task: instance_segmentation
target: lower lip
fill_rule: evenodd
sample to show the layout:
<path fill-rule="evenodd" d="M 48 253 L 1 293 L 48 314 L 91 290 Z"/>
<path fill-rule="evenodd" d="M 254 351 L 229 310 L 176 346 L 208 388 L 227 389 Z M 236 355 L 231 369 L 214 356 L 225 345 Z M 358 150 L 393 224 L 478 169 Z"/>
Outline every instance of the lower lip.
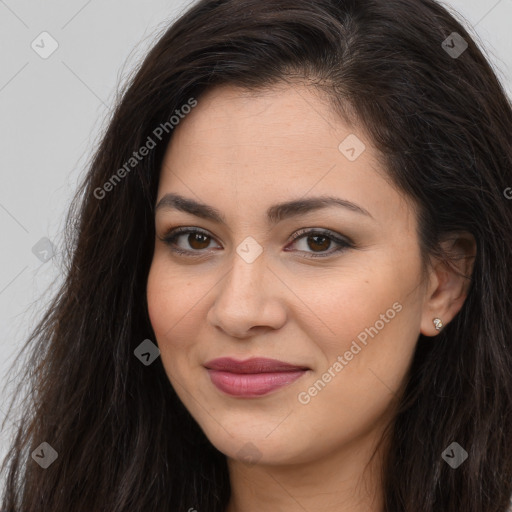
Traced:
<path fill-rule="evenodd" d="M 238 374 L 224 371 L 207 369 L 212 382 L 218 389 L 231 396 L 246 397 L 257 397 L 265 395 L 274 391 L 293 382 L 306 373 L 306 370 L 301 370 L 286 372 L 265 373 L 251 374 Z"/>

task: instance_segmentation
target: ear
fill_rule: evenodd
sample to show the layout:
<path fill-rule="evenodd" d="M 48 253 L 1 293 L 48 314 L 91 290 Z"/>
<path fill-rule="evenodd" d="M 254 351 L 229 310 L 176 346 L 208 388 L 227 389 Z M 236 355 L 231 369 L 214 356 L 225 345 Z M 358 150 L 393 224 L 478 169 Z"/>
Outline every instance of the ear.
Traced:
<path fill-rule="evenodd" d="M 434 336 L 439 333 L 433 322 L 433 318 L 440 318 L 444 327 L 452 320 L 462 307 L 467 296 L 476 255 L 476 243 L 474 238 L 469 232 L 451 233 L 449 238 L 445 238 L 440 245 L 447 258 L 443 260 L 435 257 L 430 266 L 428 281 L 423 307 L 420 332 L 426 336 Z"/>

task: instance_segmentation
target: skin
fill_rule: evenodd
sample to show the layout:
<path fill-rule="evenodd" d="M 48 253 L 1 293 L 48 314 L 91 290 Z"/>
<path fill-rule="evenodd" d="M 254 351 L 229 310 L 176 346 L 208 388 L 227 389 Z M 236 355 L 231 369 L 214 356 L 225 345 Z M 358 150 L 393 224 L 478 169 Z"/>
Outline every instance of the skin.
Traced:
<path fill-rule="evenodd" d="M 438 316 L 446 325 L 462 307 L 467 288 L 466 281 L 435 260 L 423 280 L 414 204 L 390 182 L 368 137 L 359 127 L 347 125 L 313 86 L 284 84 L 256 93 L 225 85 L 210 90 L 199 99 L 198 106 L 177 126 L 164 158 L 156 202 L 171 191 L 219 209 L 226 220 L 225 225 L 171 208 L 157 208 L 154 255 L 147 283 L 148 310 L 164 368 L 174 389 L 214 446 L 227 456 L 232 489 L 228 512 L 283 511 L 382 511 L 382 488 L 379 477 L 386 440 L 371 459 L 386 426 L 392 419 L 420 332 L 430 337 L 438 334 L 431 320 Z M 243 360 L 253 357 L 268 357 L 311 368 L 300 379 L 261 398 L 228 397 L 213 385 L 203 364 L 223 355 Z M 370 216 L 333 206 L 286 219 L 274 225 L 268 223 L 265 210 L 278 202 L 327 194 L 351 201 L 369 212 Z M 360 333 L 377 322 L 396 302 L 403 306 L 349 361 L 343 356 Z M 293 234 L 304 228 L 327 229 L 354 242 L 355 247 L 333 252 L 339 246 L 333 239 L 317 243 L 307 235 L 292 242 Z M 203 256 L 195 258 L 177 254 L 162 240 L 169 229 L 181 226 L 202 228 L 210 238 L 201 239 L 184 233 L 174 242 L 178 247 Z M 355 161 L 349 161 L 337 146 L 350 134 L 355 134 L 367 147 Z M 251 264 L 241 257 L 235 249 L 250 235 L 264 250 Z M 336 375 L 306 404 L 297 400 L 329 369 Z M 331 370 L 339 355 L 347 363 L 340 372 Z M 328 254 L 324 257 L 306 258 L 312 254 Z"/>

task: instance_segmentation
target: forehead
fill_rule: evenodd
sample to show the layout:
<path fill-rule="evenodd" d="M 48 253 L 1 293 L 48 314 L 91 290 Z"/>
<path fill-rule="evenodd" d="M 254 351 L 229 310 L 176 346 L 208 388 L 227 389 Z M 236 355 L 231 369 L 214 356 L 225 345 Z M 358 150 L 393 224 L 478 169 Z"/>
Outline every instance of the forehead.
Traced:
<path fill-rule="evenodd" d="M 295 84 L 293 85 L 282 85 L 258 91 L 250 91 L 228 85 L 213 88 L 200 97 L 197 106 L 176 129 L 174 136 L 182 144 L 201 146 L 207 145 L 216 146 L 218 154 L 224 149 L 228 150 L 241 145 L 246 149 L 255 148 L 278 148 L 280 154 L 290 151 L 306 154 L 311 148 L 337 149 L 337 145 L 333 148 L 332 143 L 351 130 L 333 111 L 327 98 L 312 86 Z M 326 138 L 326 130 L 332 132 L 332 137 Z"/>
<path fill-rule="evenodd" d="M 206 203 L 213 203 L 207 200 L 214 192 L 218 206 L 227 205 L 230 197 L 242 204 L 263 206 L 308 195 L 337 195 L 359 204 L 370 212 L 378 212 L 380 208 L 395 215 L 405 207 L 403 195 L 390 184 L 377 152 L 363 132 L 358 128 L 348 124 L 335 113 L 328 99 L 311 86 L 296 84 L 249 92 L 233 86 L 224 86 L 211 89 L 198 99 L 198 104 L 176 128 L 166 152 L 160 176 L 159 197 L 172 191 L 188 195 L 193 194 Z M 349 159 L 340 148 L 345 149 L 347 139 L 360 155 L 355 159 Z"/>

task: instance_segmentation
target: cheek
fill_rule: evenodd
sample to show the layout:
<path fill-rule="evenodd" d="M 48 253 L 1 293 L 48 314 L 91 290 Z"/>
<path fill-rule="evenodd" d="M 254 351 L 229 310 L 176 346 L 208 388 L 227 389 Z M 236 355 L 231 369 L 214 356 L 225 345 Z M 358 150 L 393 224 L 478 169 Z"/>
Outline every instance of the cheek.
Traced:
<path fill-rule="evenodd" d="M 179 329 L 181 323 L 186 324 L 189 317 L 194 315 L 200 307 L 199 300 L 200 290 L 194 289 L 193 282 L 175 267 L 171 266 L 161 254 L 155 254 L 148 276 L 146 291 L 147 295 L 148 311 L 152 327 L 161 342 L 165 341 L 174 331 Z"/>
<path fill-rule="evenodd" d="M 369 406 L 372 401 L 378 411 L 400 387 L 411 360 L 419 333 L 419 324 L 421 317 L 421 307 L 420 294 L 415 292 L 417 277 L 412 264 L 408 268 L 393 262 L 383 265 L 382 259 L 363 270 L 333 279 L 327 287 L 327 293 L 322 296 L 317 292 L 311 302 L 320 312 L 321 323 L 317 319 L 314 325 L 304 319 L 302 328 L 317 345 L 323 356 L 311 380 L 302 388 L 318 405 L 340 400 L 355 413 L 365 401 Z M 315 389 L 311 388 L 319 378 L 326 384 L 318 383 Z"/>
<path fill-rule="evenodd" d="M 162 362 L 167 370 L 168 363 L 175 358 L 168 358 L 171 351 L 175 357 L 177 350 L 186 346 L 179 340 L 185 340 L 186 336 L 183 331 L 188 325 L 195 312 L 193 306 L 193 298 L 187 295 L 188 286 L 186 281 L 181 277 L 177 277 L 176 272 L 170 273 L 166 264 L 155 258 L 149 272 L 146 291 L 147 295 L 148 311 L 151 324 L 156 337 L 156 341 L 161 352 Z"/>
<path fill-rule="evenodd" d="M 373 296 L 360 309 L 349 307 L 337 315 L 340 327 L 344 321 L 347 328 L 333 343 L 331 337 L 321 343 L 326 362 L 301 386 L 296 395 L 297 405 L 297 436 L 302 438 L 305 449 L 327 453 L 335 446 L 344 444 L 381 424 L 397 403 L 401 386 L 404 382 L 413 355 L 417 334 L 413 318 L 416 314 L 403 303 L 393 305 L 390 301 Z M 321 436 L 312 438 L 304 433 L 300 424 L 307 425 L 307 429 L 316 432 L 321 432 Z M 382 313 L 388 322 L 379 318 Z"/>
<path fill-rule="evenodd" d="M 403 275 L 401 279 L 396 276 L 397 272 L 388 272 L 382 262 L 371 262 L 360 269 L 334 273 L 327 279 L 316 279 L 313 287 L 310 280 L 302 280 L 307 285 L 302 288 L 297 288 L 298 294 L 316 315 L 313 323 L 310 315 L 303 317 L 302 328 L 305 332 L 311 332 L 313 326 L 317 334 L 311 339 L 321 341 L 320 349 L 330 360 L 350 349 L 352 341 L 356 340 L 361 345 L 374 338 L 387 338 L 391 331 L 396 331 L 396 325 L 402 323 L 407 314 L 405 310 L 410 311 L 411 297 L 407 297 L 413 286 L 410 282 L 415 277 Z M 396 338 L 398 332 L 394 332 L 391 337 Z"/>
<path fill-rule="evenodd" d="M 204 322 L 207 290 L 211 287 L 195 281 L 184 273 L 176 270 L 165 258 L 155 257 L 151 266 L 147 282 L 147 298 L 149 318 L 156 338 L 155 343 L 159 346 L 162 363 L 171 382 L 174 375 L 181 381 L 187 373 L 187 368 L 198 359 L 196 340 L 200 338 L 199 330 Z"/>
<path fill-rule="evenodd" d="M 165 275 L 158 263 L 153 260 L 148 277 L 146 293 L 147 297 L 148 311 L 152 327 L 157 338 L 170 329 L 172 325 L 173 316 L 176 310 L 173 290 L 176 284 L 172 283 L 172 288 L 166 285 Z"/>

